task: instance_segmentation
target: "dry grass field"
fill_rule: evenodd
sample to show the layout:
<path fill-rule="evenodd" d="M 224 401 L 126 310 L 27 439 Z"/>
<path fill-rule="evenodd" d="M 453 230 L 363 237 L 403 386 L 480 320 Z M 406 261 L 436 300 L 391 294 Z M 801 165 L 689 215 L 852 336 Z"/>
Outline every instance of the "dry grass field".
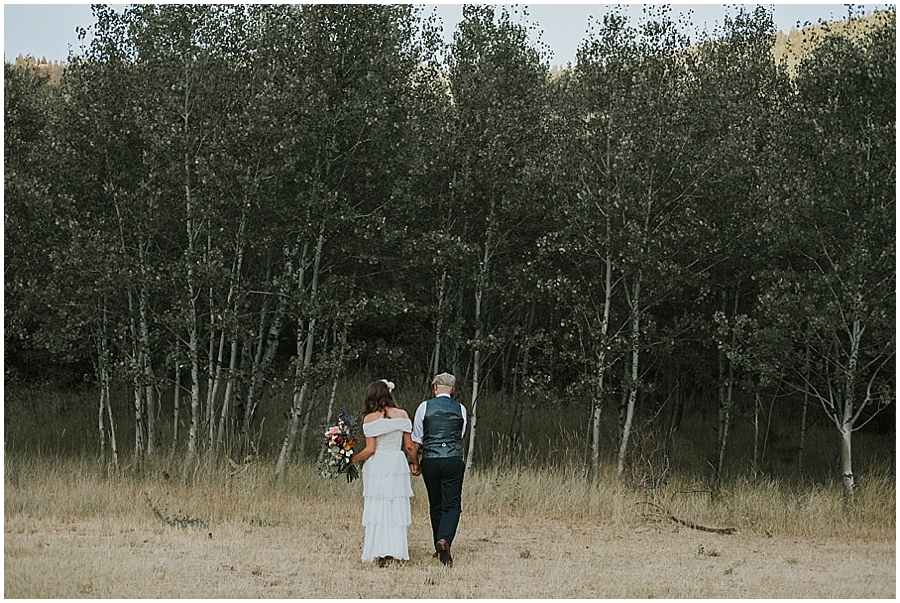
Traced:
<path fill-rule="evenodd" d="M 775 481 L 735 481 L 714 500 L 706 493 L 676 493 L 692 486 L 672 482 L 655 491 L 612 485 L 611 478 L 594 485 L 558 469 L 472 471 L 466 476 L 462 526 L 453 547 L 455 565 L 446 569 L 431 557 L 426 496 L 420 480 L 414 480 L 413 523 L 410 533 L 410 561 L 382 568 L 359 561 L 363 540 L 361 485 L 317 479 L 309 466 L 296 466 L 284 481 L 273 482 L 270 465 L 248 465 L 237 472 L 204 466 L 186 483 L 163 476 L 164 467 L 147 469 L 142 476 L 102 477 L 91 462 L 7 454 L 4 461 L 5 533 L 5 598 L 849 598 L 896 598 L 895 489 L 892 475 L 868 480 L 852 509 L 842 508 L 839 485 L 788 489 Z M 722 535 L 686 528 L 654 512 L 653 501 L 675 516 L 706 526 L 738 528 L 735 534 Z"/>

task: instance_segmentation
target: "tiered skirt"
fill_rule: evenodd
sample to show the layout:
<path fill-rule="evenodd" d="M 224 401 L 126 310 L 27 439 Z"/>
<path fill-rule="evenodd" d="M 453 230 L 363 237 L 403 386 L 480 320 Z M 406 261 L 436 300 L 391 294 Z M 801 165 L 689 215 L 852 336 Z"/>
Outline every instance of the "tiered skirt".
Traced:
<path fill-rule="evenodd" d="M 378 557 L 390 556 L 396 559 L 409 560 L 407 531 L 411 523 L 410 499 L 413 495 L 410 480 L 410 473 L 405 453 L 401 451 L 378 451 L 367 461 L 362 469 L 364 505 L 362 524 L 365 528 L 365 540 L 361 561 L 371 561 Z"/>

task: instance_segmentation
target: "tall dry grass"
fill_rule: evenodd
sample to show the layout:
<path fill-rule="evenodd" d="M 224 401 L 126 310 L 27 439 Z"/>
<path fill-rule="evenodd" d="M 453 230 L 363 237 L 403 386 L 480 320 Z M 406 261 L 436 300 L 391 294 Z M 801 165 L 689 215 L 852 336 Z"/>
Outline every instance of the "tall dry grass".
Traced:
<path fill-rule="evenodd" d="M 852 508 L 843 508 L 839 483 L 797 489 L 773 479 L 728 481 L 715 497 L 674 476 L 652 487 L 625 480 L 617 484 L 608 473 L 589 481 L 576 469 L 503 465 L 468 472 L 464 484 L 464 512 L 454 550 L 457 562 L 449 572 L 431 557 L 427 502 L 421 480 L 414 478 L 413 523 L 410 532 L 410 562 L 384 569 L 359 562 L 363 539 L 361 482 L 347 483 L 317 478 L 310 463 L 296 464 L 283 479 L 275 479 L 270 463 L 256 462 L 241 467 L 204 461 L 186 479 L 163 457 L 145 464 L 142 471 L 112 477 L 89 457 L 13 453 L 4 457 L 5 541 L 5 595 L 12 598 L 115 597 L 216 598 L 220 597 L 403 598 L 710 598 L 891 597 L 895 591 L 895 488 L 891 475 L 869 478 Z M 739 533 L 725 536 L 692 530 L 673 522 L 668 515 L 706 526 L 738 528 Z"/>
<path fill-rule="evenodd" d="M 892 540 L 895 533 L 896 485 L 892 474 L 872 475 L 859 488 L 853 506 L 842 503 L 841 483 L 794 485 L 770 478 L 750 479 L 742 476 L 725 482 L 717 492 L 679 477 L 670 477 L 663 484 L 641 485 L 624 479 L 617 482 L 610 469 L 596 479 L 586 478 L 579 470 L 559 467 L 533 468 L 497 464 L 489 469 L 474 469 L 467 472 L 464 487 L 466 512 L 534 521 L 546 517 L 629 526 L 658 522 L 674 522 L 670 516 L 708 527 L 732 527 L 746 533 L 809 537 L 825 534 L 844 539 Z M 4 460 L 5 511 L 7 515 L 51 517 L 64 521 L 100 516 L 155 519 L 164 523 L 210 525 L 253 520 L 262 524 L 277 524 L 295 517 L 298 506 L 323 504 L 333 516 L 352 516 L 359 511 L 362 488 L 360 480 L 350 484 L 318 478 L 309 462 L 293 466 L 287 475 L 277 479 L 268 463 L 257 462 L 235 468 L 227 463 L 203 461 L 187 476 L 163 457 L 145 465 L 141 472 L 112 477 L 92 459 L 36 455 L 6 454 Z M 419 490 L 414 503 L 420 513 L 427 514 L 424 491 Z"/>

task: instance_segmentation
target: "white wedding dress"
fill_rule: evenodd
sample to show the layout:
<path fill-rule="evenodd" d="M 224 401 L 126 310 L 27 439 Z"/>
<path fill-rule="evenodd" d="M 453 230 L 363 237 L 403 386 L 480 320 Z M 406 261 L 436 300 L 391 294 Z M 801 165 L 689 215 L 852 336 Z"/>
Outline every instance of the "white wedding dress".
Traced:
<path fill-rule="evenodd" d="M 366 460 L 362 469 L 364 505 L 362 523 L 365 528 L 365 539 L 361 561 L 371 561 L 375 558 L 390 556 L 396 559 L 409 560 L 407 535 L 411 520 L 410 498 L 413 494 L 410 481 L 410 471 L 406 454 L 403 450 L 403 432 L 410 433 L 413 427 L 409 418 L 390 419 L 380 418 L 363 425 L 364 436 L 376 438 L 376 452 Z"/>

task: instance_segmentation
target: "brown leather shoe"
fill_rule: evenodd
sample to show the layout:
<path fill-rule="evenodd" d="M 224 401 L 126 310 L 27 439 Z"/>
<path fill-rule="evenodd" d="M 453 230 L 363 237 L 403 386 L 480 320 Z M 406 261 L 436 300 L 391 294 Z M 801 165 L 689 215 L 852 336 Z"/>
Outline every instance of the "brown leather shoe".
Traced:
<path fill-rule="evenodd" d="M 450 552 L 450 546 L 445 539 L 439 539 L 435 544 L 436 551 L 441 561 L 441 563 L 447 566 L 452 566 L 452 558 Z"/>

